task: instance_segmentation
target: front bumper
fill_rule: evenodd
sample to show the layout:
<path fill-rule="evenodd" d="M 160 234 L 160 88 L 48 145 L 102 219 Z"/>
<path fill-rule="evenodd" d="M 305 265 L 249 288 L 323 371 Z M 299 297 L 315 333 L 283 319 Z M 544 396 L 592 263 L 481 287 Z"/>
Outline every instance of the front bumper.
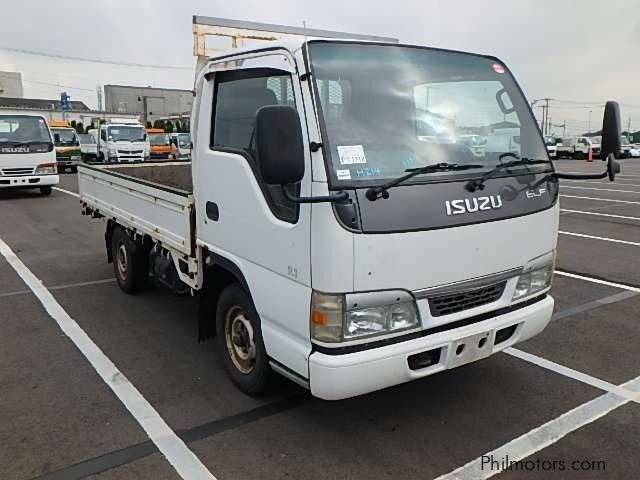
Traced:
<path fill-rule="evenodd" d="M 76 166 L 80 163 L 81 157 L 77 155 L 77 158 L 72 158 L 68 157 L 58 158 L 57 160 L 57 164 L 59 167 L 63 167 Z"/>
<path fill-rule="evenodd" d="M 43 186 L 57 185 L 59 182 L 59 175 L 32 175 L 30 176 L 26 176 L 6 177 L 4 176 L 0 177 L 0 188 L 37 188 Z"/>
<path fill-rule="evenodd" d="M 313 395 L 326 400 L 337 400 L 367 393 L 426 376 L 483 358 L 534 336 L 543 330 L 551 319 L 554 303 L 553 297 L 547 295 L 543 299 L 525 307 L 473 324 L 394 344 L 372 349 L 340 355 L 327 354 L 316 351 L 309 356 L 310 389 Z M 420 369 L 410 369 L 409 364 L 409 357 L 419 353 L 440 349 L 439 359 L 436 363 Z M 510 337 L 495 345 L 496 332 L 515 325 L 515 330 Z M 480 338 L 487 338 L 481 349 L 476 342 Z M 458 353 L 461 342 L 465 344 L 462 351 Z"/>

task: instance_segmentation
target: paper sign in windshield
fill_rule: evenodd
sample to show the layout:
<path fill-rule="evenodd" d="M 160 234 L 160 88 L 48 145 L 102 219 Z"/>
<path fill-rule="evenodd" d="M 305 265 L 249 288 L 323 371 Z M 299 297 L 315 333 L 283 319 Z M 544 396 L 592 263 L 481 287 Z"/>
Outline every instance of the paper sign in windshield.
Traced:
<path fill-rule="evenodd" d="M 349 146 L 337 146 L 338 153 L 341 165 L 363 164 L 367 163 L 364 151 L 362 145 L 353 145 Z"/>
<path fill-rule="evenodd" d="M 347 180 L 351 179 L 351 175 L 350 170 L 346 169 L 339 169 L 335 171 L 337 172 L 336 173 L 338 180 Z"/>

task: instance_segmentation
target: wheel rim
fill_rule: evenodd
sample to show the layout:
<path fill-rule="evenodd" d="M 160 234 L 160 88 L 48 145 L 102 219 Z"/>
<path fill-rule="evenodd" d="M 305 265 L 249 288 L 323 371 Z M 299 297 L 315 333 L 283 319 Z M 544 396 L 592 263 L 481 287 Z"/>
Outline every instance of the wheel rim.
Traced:
<path fill-rule="evenodd" d="M 127 277 L 128 267 L 126 248 L 124 244 L 120 243 L 117 250 L 116 261 L 119 276 L 125 281 Z"/>
<path fill-rule="evenodd" d="M 226 344 L 229 354 L 234 365 L 241 373 L 248 374 L 252 372 L 255 366 L 256 352 L 256 348 L 254 340 L 254 331 L 250 321 L 246 316 L 242 308 L 238 306 L 233 306 L 227 313 L 225 320 L 225 336 Z"/>

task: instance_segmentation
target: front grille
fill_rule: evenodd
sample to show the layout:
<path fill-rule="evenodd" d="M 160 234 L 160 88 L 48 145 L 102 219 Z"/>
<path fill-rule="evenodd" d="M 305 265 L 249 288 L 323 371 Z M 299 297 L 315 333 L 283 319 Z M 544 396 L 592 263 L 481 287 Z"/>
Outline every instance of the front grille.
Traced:
<path fill-rule="evenodd" d="M 118 150 L 118 151 L 119 154 L 130 155 L 140 154 L 144 151 L 140 150 L 134 150 L 128 151 L 130 150 Z"/>
<path fill-rule="evenodd" d="M 0 173 L 4 176 L 17 176 L 32 175 L 36 169 L 34 167 L 30 167 L 24 168 L 8 168 L 0 169 Z"/>
<path fill-rule="evenodd" d="M 429 298 L 429 303 L 431 315 L 435 317 L 451 314 L 496 301 L 501 297 L 506 285 L 506 280 L 499 283 L 467 291 Z"/>

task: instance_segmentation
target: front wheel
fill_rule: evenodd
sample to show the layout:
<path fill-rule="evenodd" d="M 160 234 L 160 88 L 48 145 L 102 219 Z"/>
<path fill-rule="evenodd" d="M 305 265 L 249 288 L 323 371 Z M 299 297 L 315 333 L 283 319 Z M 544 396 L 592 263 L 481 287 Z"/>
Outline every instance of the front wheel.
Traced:
<path fill-rule="evenodd" d="M 129 237 L 123 229 L 118 227 L 113 231 L 111 247 L 115 276 L 118 284 L 122 291 L 129 294 L 137 293 L 143 290 L 147 282 L 148 276 L 148 257 L 143 250 L 142 247 Z"/>
<path fill-rule="evenodd" d="M 52 191 L 52 187 L 50 186 L 42 186 L 44 187 L 40 187 L 40 192 L 42 196 L 47 196 L 51 195 Z"/>
<path fill-rule="evenodd" d="M 240 285 L 232 284 L 224 289 L 219 298 L 216 311 L 216 325 L 218 349 L 222 357 L 225 369 L 230 378 L 237 387 L 246 394 L 253 396 L 265 393 L 271 387 L 273 374 L 269 365 L 268 359 L 261 332 L 259 318 L 248 295 Z"/>

